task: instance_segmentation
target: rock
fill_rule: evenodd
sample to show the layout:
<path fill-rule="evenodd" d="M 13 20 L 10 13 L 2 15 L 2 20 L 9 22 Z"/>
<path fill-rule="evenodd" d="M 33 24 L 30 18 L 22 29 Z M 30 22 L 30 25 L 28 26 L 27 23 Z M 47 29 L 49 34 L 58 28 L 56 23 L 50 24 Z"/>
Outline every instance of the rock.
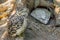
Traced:
<path fill-rule="evenodd" d="M 35 0 L 35 8 L 36 7 L 39 5 L 40 1 L 41 0 L 36 0 L 38 1 Z"/>
<path fill-rule="evenodd" d="M 27 9 L 28 7 L 31 11 L 32 10 L 35 4 L 35 0 L 27 0 L 26 4 L 27 2 Z"/>
<path fill-rule="evenodd" d="M 45 24 L 47 24 L 50 18 L 51 14 L 48 10 L 42 8 L 38 8 L 34 10 L 31 14 L 31 16 L 32 16 L 41 22 Z"/>
<path fill-rule="evenodd" d="M 43 6 L 43 7 L 53 7 L 53 5 L 52 2 L 53 0 L 28 0 L 25 3 L 27 5 L 26 7 L 29 8 L 31 10 L 38 7 Z M 18 3 L 18 2 L 20 3 L 19 1 L 17 2 Z M 23 3 L 23 4 L 25 4 Z M 22 0 L 23 1 L 23 0 Z M 21 4 L 20 4 L 21 5 Z M 20 7 L 20 6 L 19 6 Z"/>

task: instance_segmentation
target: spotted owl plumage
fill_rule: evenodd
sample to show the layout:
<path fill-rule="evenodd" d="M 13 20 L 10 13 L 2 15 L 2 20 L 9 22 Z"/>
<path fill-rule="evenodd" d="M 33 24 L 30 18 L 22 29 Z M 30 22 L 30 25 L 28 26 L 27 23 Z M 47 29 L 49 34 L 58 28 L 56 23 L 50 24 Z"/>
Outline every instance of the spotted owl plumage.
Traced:
<path fill-rule="evenodd" d="M 24 21 L 27 17 L 28 12 L 26 8 L 23 8 L 23 10 L 22 8 L 20 12 L 16 11 L 16 12 L 13 16 L 9 17 L 10 24 L 8 28 L 8 31 L 10 35 L 12 35 L 16 34 L 17 30 L 21 28 L 23 25 Z M 17 10 L 17 9 L 16 8 L 16 10 Z"/>

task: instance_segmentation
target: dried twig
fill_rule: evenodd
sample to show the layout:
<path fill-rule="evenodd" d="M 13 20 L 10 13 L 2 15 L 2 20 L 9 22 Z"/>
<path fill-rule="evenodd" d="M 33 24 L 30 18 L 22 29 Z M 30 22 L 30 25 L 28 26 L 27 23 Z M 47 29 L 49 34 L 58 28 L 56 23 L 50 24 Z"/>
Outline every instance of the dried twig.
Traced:
<path fill-rule="evenodd" d="M 5 31 L 2 36 L 1 39 L 2 40 L 4 40 L 8 35 L 8 31 Z"/>

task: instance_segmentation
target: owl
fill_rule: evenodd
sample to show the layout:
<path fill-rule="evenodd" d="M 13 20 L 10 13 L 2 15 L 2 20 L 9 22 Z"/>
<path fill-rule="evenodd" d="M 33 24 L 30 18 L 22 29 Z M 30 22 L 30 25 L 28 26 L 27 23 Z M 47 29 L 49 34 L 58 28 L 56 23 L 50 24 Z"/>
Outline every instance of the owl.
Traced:
<path fill-rule="evenodd" d="M 8 33 L 12 36 L 21 35 L 19 34 L 23 33 L 27 26 L 27 20 L 28 12 L 29 12 L 27 8 L 24 8 L 20 11 L 19 12 L 16 8 L 16 13 L 12 16 L 11 16 L 8 18 L 10 22 L 10 24 L 8 28 Z"/>

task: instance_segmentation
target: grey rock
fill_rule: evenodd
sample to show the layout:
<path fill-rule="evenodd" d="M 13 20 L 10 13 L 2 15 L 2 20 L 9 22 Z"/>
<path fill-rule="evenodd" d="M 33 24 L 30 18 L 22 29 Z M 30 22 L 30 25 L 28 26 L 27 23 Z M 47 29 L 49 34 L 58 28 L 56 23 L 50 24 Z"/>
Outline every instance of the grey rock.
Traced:
<path fill-rule="evenodd" d="M 32 16 L 41 22 L 45 24 L 47 24 L 50 18 L 51 14 L 47 9 L 39 8 L 35 9 L 31 14 L 31 16 Z"/>

